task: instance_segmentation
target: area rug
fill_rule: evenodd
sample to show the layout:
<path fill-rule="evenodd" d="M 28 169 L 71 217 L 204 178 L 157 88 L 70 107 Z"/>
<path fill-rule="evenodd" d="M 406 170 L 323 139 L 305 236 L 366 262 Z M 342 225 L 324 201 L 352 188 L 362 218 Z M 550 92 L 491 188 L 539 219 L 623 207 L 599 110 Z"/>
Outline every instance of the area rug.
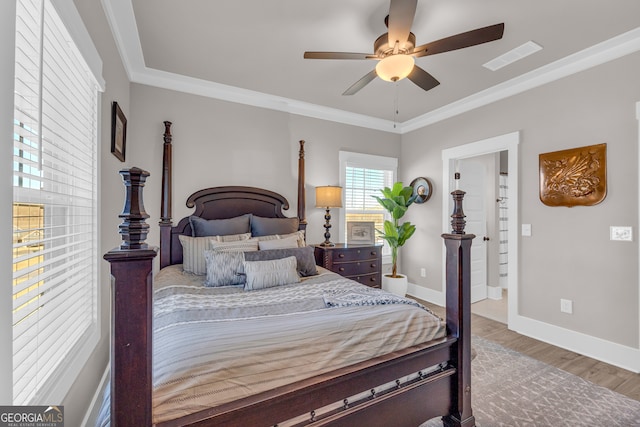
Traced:
<path fill-rule="evenodd" d="M 477 355 L 472 364 L 472 408 L 478 427 L 573 427 L 579 426 L 600 427 L 640 427 L 640 402 L 629 398 L 576 376 L 485 339 L 473 336 L 472 342 Z M 442 421 L 434 419 L 425 423 L 420 427 L 431 427 L 442 426 Z"/>

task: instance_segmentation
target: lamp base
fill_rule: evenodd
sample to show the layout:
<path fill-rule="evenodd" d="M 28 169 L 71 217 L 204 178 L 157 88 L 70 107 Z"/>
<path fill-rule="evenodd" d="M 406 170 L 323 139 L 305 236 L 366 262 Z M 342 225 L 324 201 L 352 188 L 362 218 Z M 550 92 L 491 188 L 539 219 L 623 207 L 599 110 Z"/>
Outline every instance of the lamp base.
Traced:
<path fill-rule="evenodd" d="M 325 219 L 325 226 L 324 224 L 325 232 L 324 234 L 325 240 L 321 245 L 321 246 L 328 247 L 334 246 L 336 245 L 329 240 L 331 236 L 329 231 L 331 227 L 330 221 L 331 217 L 330 210 L 329 208 L 326 208 Z"/>

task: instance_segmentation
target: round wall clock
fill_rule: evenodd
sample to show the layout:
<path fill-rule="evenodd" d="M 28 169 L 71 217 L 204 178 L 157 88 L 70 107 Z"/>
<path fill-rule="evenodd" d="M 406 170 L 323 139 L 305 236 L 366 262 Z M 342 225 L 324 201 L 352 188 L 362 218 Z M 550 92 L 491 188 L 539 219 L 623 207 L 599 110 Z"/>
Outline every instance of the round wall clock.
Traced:
<path fill-rule="evenodd" d="M 413 189 L 413 195 L 417 196 L 415 200 L 415 203 L 421 204 L 427 201 L 431 197 L 432 193 L 432 185 L 430 181 L 426 178 L 422 177 L 418 177 L 412 181 L 410 185 Z"/>

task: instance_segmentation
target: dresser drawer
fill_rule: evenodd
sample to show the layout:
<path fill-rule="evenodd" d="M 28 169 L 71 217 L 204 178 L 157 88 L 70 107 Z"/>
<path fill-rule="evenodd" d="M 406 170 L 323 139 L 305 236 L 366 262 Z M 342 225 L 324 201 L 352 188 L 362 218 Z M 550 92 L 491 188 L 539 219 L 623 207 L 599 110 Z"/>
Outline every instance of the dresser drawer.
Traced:
<path fill-rule="evenodd" d="M 380 249 L 373 247 L 369 247 L 367 248 L 356 248 L 334 249 L 330 251 L 333 263 L 373 259 L 378 257 L 380 253 Z"/>
<path fill-rule="evenodd" d="M 381 245 L 347 245 L 338 243 L 335 246 L 327 247 L 320 245 L 315 245 L 315 253 L 316 263 L 336 273 L 365 285 L 378 288 L 381 287 L 381 272 L 382 268 Z"/>
<path fill-rule="evenodd" d="M 364 274 L 353 276 L 345 276 L 348 278 L 370 287 L 379 288 L 381 287 L 380 278 L 380 272 L 376 273 L 368 274 Z"/>
<path fill-rule="evenodd" d="M 349 277 L 353 275 L 364 274 L 376 273 L 382 270 L 377 260 L 373 259 L 373 260 L 356 261 L 352 261 L 343 263 L 334 262 L 333 265 L 334 271 L 341 275 Z"/>

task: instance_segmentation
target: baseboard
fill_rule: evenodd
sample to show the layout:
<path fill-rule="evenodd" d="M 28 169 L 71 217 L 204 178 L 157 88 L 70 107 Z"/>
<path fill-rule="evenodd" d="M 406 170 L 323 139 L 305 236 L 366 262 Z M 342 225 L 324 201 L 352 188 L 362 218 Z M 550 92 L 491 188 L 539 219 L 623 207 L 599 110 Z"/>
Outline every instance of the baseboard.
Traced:
<path fill-rule="evenodd" d="M 496 286 L 487 286 L 488 296 L 489 299 L 495 300 L 499 300 L 503 299 L 503 288 Z"/>
<path fill-rule="evenodd" d="M 446 303 L 445 300 L 445 296 L 443 292 L 434 290 L 429 288 L 411 283 L 408 283 L 408 288 L 407 293 L 410 295 L 420 299 L 443 307 Z"/>
<path fill-rule="evenodd" d="M 640 374 L 640 349 L 630 347 L 549 324 L 519 315 L 513 315 L 509 314 L 509 328 L 521 334 L 592 358 Z"/>
<path fill-rule="evenodd" d="M 83 427 L 91 427 L 96 425 L 96 419 L 100 410 L 102 403 L 102 399 L 109 376 L 110 371 L 109 366 L 107 366 L 99 384 L 90 403 L 89 407 L 86 412 L 81 425 Z"/>

